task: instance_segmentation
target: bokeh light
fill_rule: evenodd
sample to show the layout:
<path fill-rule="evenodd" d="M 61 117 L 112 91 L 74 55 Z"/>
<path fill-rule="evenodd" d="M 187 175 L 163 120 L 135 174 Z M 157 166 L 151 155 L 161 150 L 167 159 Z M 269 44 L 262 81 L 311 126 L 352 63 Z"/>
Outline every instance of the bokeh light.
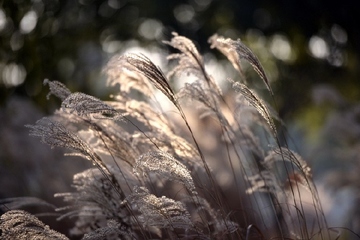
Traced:
<path fill-rule="evenodd" d="M 22 65 L 14 64 L 16 63 L 11 63 L 6 65 L 5 65 L 2 70 L 2 83 L 8 87 L 12 87 L 17 86 L 23 83 L 27 74 L 25 69 Z"/>
<path fill-rule="evenodd" d="M 309 48 L 310 52 L 312 55 L 313 56 L 320 59 L 324 59 L 329 56 L 329 47 L 328 45 L 324 39 L 318 36 L 312 36 L 309 41 Z"/>
<path fill-rule="evenodd" d="M 277 34 L 276 34 L 271 38 L 270 43 L 270 50 L 273 55 L 278 59 L 284 61 L 290 61 L 292 58 L 292 51 L 290 43 L 288 39 L 285 35 Z"/>
<path fill-rule="evenodd" d="M 6 16 L 3 10 L 0 8 L 0 31 L 1 31 L 5 28 L 6 24 Z"/>
<path fill-rule="evenodd" d="M 346 31 L 340 26 L 336 24 L 334 24 L 331 28 L 331 35 L 335 41 L 341 44 L 346 44 L 348 37 Z"/>
<path fill-rule="evenodd" d="M 174 15 L 177 21 L 178 21 L 183 24 L 190 23 L 193 19 L 195 15 L 195 13 L 194 8 L 190 5 L 186 4 L 182 4 L 177 6 L 174 8 Z"/>
<path fill-rule="evenodd" d="M 163 26 L 161 22 L 157 20 L 153 19 L 145 19 L 140 25 L 138 31 L 141 36 L 148 40 L 151 40 L 160 39 L 162 35 Z"/>
<path fill-rule="evenodd" d="M 20 31 L 25 34 L 29 33 L 34 30 L 35 26 L 36 28 L 37 20 L 38 16 L 34 10 L 31 10 L 25 14 L 21 20 L 20 25 Z"/>

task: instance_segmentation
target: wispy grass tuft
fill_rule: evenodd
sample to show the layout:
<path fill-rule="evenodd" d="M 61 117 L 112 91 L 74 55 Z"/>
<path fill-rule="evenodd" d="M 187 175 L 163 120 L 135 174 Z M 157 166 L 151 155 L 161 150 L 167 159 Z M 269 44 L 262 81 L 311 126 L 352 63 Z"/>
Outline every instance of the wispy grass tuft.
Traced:
<path fill-rule="evenodd" d="M 73 176 L 74 192 L 56 193 L 69 205 L 55 210 L 62 214 L 58 219 L 75 218 L 76 222 L 67 235 L 85 239 L 330 239 L 332 235 L 325 218 L 308 164 L 297 154 L 286 146 L 280 146 L 276 124 L 281 122 L 268 103 L 261 99 L 254 89 L 250 89 L 246 83 L 241 65 L 242 58 L 248 61 L 264 82 L 270 95 L 273 95 L 269 81 L 261 64 L 252 51 L 240 40 L 230 40 L 214 34 L 209 40 L 212 48 L 220 50 L 229 60 L 238 72 L 241 81 L 229 80 L 232 89 L 230 93 L 223 93 L 216 81 L 206 70 L 204 60 L 190 39 L 174 33 L 172 40 L 164 43 L 180 51 L 169 55 L 168 60 L 177 62 L 167 76 L 147 57 L 141 54 L 128 54 L 113 57 L 104 70 L 108 77 L 108 86 L 119 87 L 119 92 L 106 102 L 84 93 L 72 93 L 60 82 L 45 80 L 44 83 L 49 85 L 50 93 L 62 101 L 61 107 L 53 116 L 44 118 L 32 125 L 28 125 L 31 134 L 52 147 L 62 147 L 71 150 L 70 155 L 75 155 L 91 161 L 96 166 Z M 23 206 L 15 203 L 8 205 L 7 211 L 1 218 L 1 237 L 12 238 L 66 239 L 66 237 L 49 229 L 36 218 L 28 213 L 10 209 Z M 173 103 L 180 118 L 170 116 L 154 105 L 154 89 L 157 89 Z M 186 84 L 177 93 L 172 89 L 169 79 L 184 74 L 192 74 L 197 80 Z M 134 89 L 140 96 L 132 99 Z M 213 147 L 208 148 L 206 143 L 211 140 Z"/>

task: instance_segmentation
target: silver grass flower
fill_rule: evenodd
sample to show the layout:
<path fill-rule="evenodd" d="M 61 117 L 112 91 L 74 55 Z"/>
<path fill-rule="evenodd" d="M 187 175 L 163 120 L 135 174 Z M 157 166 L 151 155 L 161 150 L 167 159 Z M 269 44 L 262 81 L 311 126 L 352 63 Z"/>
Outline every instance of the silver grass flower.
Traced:
<path fill-rule="evenodd" d="M 51 95 L 51 94 L 57 97 L 63 101 L 64 100 L 71 94 L 71 92 L 63 83 L 56 81 L 50 81 L 47 79 L 45 79 L 43 83 L 44 83 L 44 85 L 48 84 L 49 86 L 50 91 L 47 97 L 48 100 Z"/>
<path fill-rule="evenodd" d="M 68 234 L 85 239 L 245 239 L 267 238 L 330 239 L 329 231 L 315 186 L 312 180 L 311 171 L 305 160 L 286 146 L 281 146 L 274 120 L 281 122 L 270 106 L 245 84 L 228 79 L 234 93 L 224 95 L 212 77 L 206 72 L 204 60 L 193 42 L 187 38 L 173 32 L 173 39 L 164 43 L 180 51 L 167 57 L 177 62 L 167 76 L 148 58 L 141 54 L 129 54 L 113 57 L 104 70 L 108 77 L 108 85 L 118 88 L 119 92 L 113 95 L 111 101 L 104 101 L 84 93 L 73 93 L 61 82 L 45 80 L 50 89 L 49 97 L 52 93 L 62 101 L 61 108 L 51 117 L 41 119 L 34 125 L 27 125 L 32 136 L 39 137 L 40 141 L 54 147 L 63 147 L 74 151 L 71 155 L 81 156 L 91 161 L 96 167 L 73 175 L 74 192 L 56 193 L 55 197 L 61 197 L 67 205 L 56 209 L 61 216 L 57 219 L 75 218 L 75 224 Z M 8 210 L 36 204 L 51 206 L 39 200 L 31 198 L 1 200 L 2 211 L 9 211 L 0 217 L 0 239 L 68 239 L 61 234 L 51 230 L 35 217 L 25 212 Z M 212 48 L 216 48 L 226 56 L 243 77 L 240 60 L 244 59 L 249 62 L 262 79 L 272 95 L 270 84 L 263 68 L 254 53 L 240 40 L 233 40 L 214 35 L 209 40 Z M 168 81 L 168 77 L 182 73 L 194 75 L 197 80 L 175 93 Z M 154 97 L 154 87 L 162 92 L 175 106 L 180 118 L 176 119 L 161 110 L 161 105 Z M 314 210 L 315 220 L 308 224 L 306 220 L 309 204 Z M 305 205 L 300 187 L 305 188 L 308 197 Z M 186 106 L 180 100 L 190 100 L 192 105 Z M 213 147 L 205 147 L 205 142 L 212 140 Z M 176 124 L 179 119 L 183 121 L 185 129 Z M 133 99 L 134 93 L 140 93 L 140 98 Z M 205 135 L 198 133 L 210 129 Z"/>
<path fill-rule="evenodd" d="M 119 194 L 122 194 L 120 187 L 112 174 L 102 160 L 90 147 L 90 146 L 76 135 L 67 130 L 63 125 L 57 122 L 53 121 L 49 118 L 44 117 L 36 122 L 36 125 L 26 125 L 26 127 L 30 128 L 30 135 L 41 138 L 41 142 L 49 145 L 52 147 L 62 147 L 74 150 L 81 156 L 82 156 L 89 160 L 94 164 L 98 166 L 101 171 L 108 177 L 114 187 L 116 187 Z"/>
<path fill-rule="evenodd" d="M 184 184 L 189 191 L 193 194 L 197 194 L 195 186 L 193 180 L 189 171 L 184 164 L 174 158 L 170 155 L 164 152 L 159 151 L 155 152 L 150 152 L 142 155 L 138 158 L 134 167 L 134 173 L 146 175 L 150 172 L 156 173 L 165 179 L 169 179 L 169 180 L 178 182 Z"/>
<path fill-rule="evenodd" d="M 121 204 L 124 199 L 112 185 L 108 178 L 97 168 L 92 168 L 73 176 L 73 186 L 76 190 L 76 192 L 64 193 L 55 194 L 55 197 L 61 197 L 70 204 L 65 207 L 57 209 L 57 211 L 67 211 L 60 219 L 67 217 L 78 217 L 77 225 L 72 230 L 73 235 L 80 235 L 87 233 L 97 228 L 96 225 L 105 228 L 99 232 L 102 232 L 106 230 L 121 233 L 125 233 L 129 236 L 133 235 L 129 226 L 130 224 L 130 215 L 128 210 L 125 205 Z M 108 166 L 108 168 L 114 175 L 117 181 L 122 187 L 124 191 L 130 192 L 133 186 L 137 184 L 137 181 L 131 176 L 131 172 L 121 172 L 127 176 L 120 174 L 115 167 Z M 108 225 L 108 220 L 114 220 L 119 228 L 111 230 Z"/>
<path fill-rule="evenodd" d="M 269 91 L 272 93 L 271 87 L 268 79 L 262 66 L 260 62 L 256 56 L 249 47 L 247 47 L 239 38 L 235 41 L 231 39 L 226 39 L 217 35 L 213 35 L 209 40 L 212 48 L 216 48 L 220 50 L 230 61 L 236 69 L 240 71 L 241 75 L 243 75 L 241 70 L 240 63 L 239 64 L 240 59 L 244 59 L 248 61 L 264 82 Z M 233 53 L 236 52 L 236 55 Z"/>
<path fill-rule="evenodd" d="M 126 96 L 130 94 L 130 90 L 132 89 L 136 90 L 141 93 L 148 97 L 152 97 L 153 93 L 153 87 L 151 83 L 144 74 L 136 70 L 136 67 L 130 64 L 124 56 L 115 55 L 117 56 L 112 57 L 106 66 L 103 71 L 105 72 L 108 77 L 107 80 L 107 84 L 112 87 L 119 85 L 120 89 L 120 95 Z"/>
<path fill-rule="evenodd" d="M 0 235 L 1 239 L 6 240 L 12 240 L 16 239 L 23 240 L 31 239 L 46 240 L 50 239 L 59 240 L 67 240 L 68 238 L 62 234 L 51 229 L 37 218 L 33 215 L 27 212 L 20 210 L 12 210 L 1 215 L 0 220 Z"/>
<path fill-rule="evenodd" d="M 82 240 L 100 240 L 98 239 L 114 240 L 118 239 L 129 240 L 134 239 L 135 236 L 129 234 L 123 226 L 117 222 L 113 220 L 109 220 L 108 222 L 107 220 L 107 225 L 104 227 L 102 227 L 88 233 L 84 234 Z"/>
<path fill-rule="evenodd" d="M 131 67 L 132 65 L 132 70 L 144 75 L 149 81 L 169 99 L 174 105 L 178 107 L 178 105 L 176 101 L 174 92 L 170 86 L 166 77 L 162 71 L 149 59 L 146 56 L 138 54 L 127 54 L 122 56 L 121 56 Z"/>
<path fill-rule="evenodd" d="M 265 120 L 269 126 L 272 131 L 272 133 L 275 137 L 277 136 L 277 132 L 276 127 L 269 110 L 261 98 L 259 98 L 255 92 L 250 89 L 245 85 L 238 82 L 234 82 L 232 79 L 228 79 L 232 84 L 233 87 L 235 91 L 243 95 L 248 102 L 258 111 Z"/>
<path fill-rule="evenodd" d="M 70 113 L 75 113 L 80 116 L 89 117 L 91 116 L 97 119 L 103 119 L 101 118 L 107 119 L 120 120 L 122 119 L 122 115 L 109 105 L 98 99 L 89 95 L 82 93 L 71 93 L 62 103 L 62 108 L 65 110 L 69 110 Z"/>
<path fill-rule="evenodd" d="M 160 197 L 157 197 L 149 192 L 149 190 L 144 187 L 135 186 L 132 194 L 127 197 L 126 202 L 127 202 L 140 211 L 141 215 L 139 219 L 144 226 L 154 226 L 159 228 L 182 229 L 191 229 L 194 227 L 189 214 L 185 207 L 181 202 L 168 198 L 164 196 Z"/>
<path fill-rule="evenodd" d="M 170 78 L 175 75 L 187 74 L 195 76 L 198 80 L 202 80 L 206 82 L 208 86 L 215 89 L 218 93 L 222 93 L 219 87 L 212 77 L 206 72 L 203 58 L 199 53 L 197 48 L 191 40 L 183 36 L 178 35 L 176 32 L 173 32 L 173 38 L 169 41 L 164 41 L 164 43 L 180 51 L 180 53 L 175 53 L 171 54 L 166 58 L 169 60 L 178 60 L 177 65 L 168 73 L 167 77 Z"/>

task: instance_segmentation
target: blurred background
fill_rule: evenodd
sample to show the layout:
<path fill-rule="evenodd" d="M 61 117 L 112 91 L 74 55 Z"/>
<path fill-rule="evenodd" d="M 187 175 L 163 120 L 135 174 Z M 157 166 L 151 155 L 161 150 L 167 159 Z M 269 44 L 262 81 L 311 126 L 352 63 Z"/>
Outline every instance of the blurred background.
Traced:
<path fill-rule="evenodd" d="M 175 31 L 195 41 L 202 54 L 211 53 L 206 40 L 214 33 L 235 39 L 240 38 L 253 49 L 258 56 L 271 80 L 279 106 L 280 114 L 283 118 L 294 117 L 298 110 L 309 104 L 310 89 L 315 85 L 323 83 L 331 84 L 350 100 L 359 100 L 360 96 L 359 66 L 360 36 L 358 29 L 360 20 L 359 11 L 351 0 L 345 0 L 340 3 L 333 1 L 284 1 L 238 0 L 228 1 L 212 0 L 164 1 L 109 0 L 105 1 L 93 0 L 19 0 L 4 1 L 0 5 L 0 92 L 0 101 L 3 106 L 9 98 L 15 95 L 28 98 L 46 112 L 50 107 L 45 98 L 48 90 L 42 86 L 43 79 L 58 80 L 64 83 L 73 90 L 86 92 L 100 97 L 108 95 L 99 80 L 103 77 L 100 72 L 110 56 L 134 47 L 144 48 L 148 51 L 160 54 L 166 53 L 167 49 L 161 41 L 171 39 L 171 32 Z M 212 55 L 221 59 L 219 54 L 212 52 L 208 58 L 212 59 Z"/>
<path fill-rule="evenodd" d="M 142 52 L 167 71 L 166 55 L 171 50 L 161 42 L 169 39 L 173 31 L 192 39 L 204 56 L 208 69 L 221 81 L 230 76 L 235 78 L 230 64 L 217 52 L 210 50 L 207 40 L 214 33 L 235 39 L 240 38 L 256 53 L 270 79 L 274 94 L 274 100 L 270 97 L 253 70 L 246 71 L 247 78 L 255 80 L 251 84 L 273 105 L 287 126 L 285 138 L 293 149 L 299 152 L 312 166 L 315 178 L 324 197 L 324 206 L 329 216 L 336 216 L 330 225 L 344 225 L 359 230 L 360 220 L 358 211 L 360 182 L 360 79 L 359 57 L 360 53 L 360 11 L 351 0 L 336 1 L 280 0 L 267 1 L 263 0 L 191 0 L 185 1 L 163 0 L 148 1 L 132 0 L 1 0 L 0 5 L 0 198 L 30 195 L 50 199 L 55 192 L 69 191 L 72 174 L 86 167 L 80 159 L 63 158 L 61 150 L 53 151 L 29 136 L 24 124 L 32 124 L 42 116 L 53 112 L 60 104 L 55 98 L 45 99 L 49 89 L 43 86 L 43 79 L 57 80 L 62 82 L 73 91 L 81 91 L 105 100 L 113 90 L 106 88 L 102 69 L 111 56 L 125 52 Z M 49 183 L 46 179 L 53 179 L 54 188 L 45 191 Z"/>

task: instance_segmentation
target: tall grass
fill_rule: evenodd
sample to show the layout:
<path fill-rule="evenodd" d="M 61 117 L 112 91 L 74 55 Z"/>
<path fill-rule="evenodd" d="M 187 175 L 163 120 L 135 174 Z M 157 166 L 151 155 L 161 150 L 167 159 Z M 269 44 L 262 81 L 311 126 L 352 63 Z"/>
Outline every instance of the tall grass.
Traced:
<path fill-rule="evenodd" d="M 298 154 L 288 148 L 286 143 L 281 144 L 278 128 L 283 124 L 271 106 L 259 97 L 255 90 L 249 88 L 242 67 L 242 61 L 247 61 L 259 75 L 268 91 L 273 98 L 270 82 L 256 55 L 240 40 L 233 40 L 214 35 L 209 40 L 211 46 L 225 55 L 239 73 L 239 79 L 227 79 L 233 90 L 224 94 L 214 78 L 206 72 L 204 60 L 191 40 L 174 33 L 172 40 L 166 43 L 178 51 L 168 56 L 168 60 L 176 63 L 166 76 L 147 56 L 139 54 L 128 54 L 113 57 L 104 70 L 108 77 L 108 86 L 119 90 L 110 101 L 104 101 L 83 93 L 73 93 L 60 82 L 44 80 L 50 89 L 49 95 L 54 95 L 62 101 L 61 107 L 52 116 L 43 118 L 28 127 L 31 134 L 52 147 L 63 147 L 72 151 L 67 154 L 85 158 L 93 163 L 94 167 L 74 175 L 73 182 L 74 192 L 55 194 L 60 197 L 69 205 L 56 210 L 62 213 L 58 220 L 76 217 L 76 224 L 69 231 L 69 236 L 85 239 L 330 239 L 339 236 L 331 232 L 326 222 L 309 166 Z M 23 211 L 13 210 L 2 215 L 0 222 L 1 236 L 5 239 L 25 239 L 37 237 L 41 239 L 67 239 L 64 235 L 51 230 L 35 217 Z M 172 89 L 169 79 L 180 78 L 185 74 L 193 75 L 197 80 L 186 84 L 177 93 Z M 162 111 L 162 103 L 155 98 L 162 93 L 173 106 L 173 111 Z M 23 198 L 11 201 L 17 206 L 33 203 L 34 199 Z"/>

